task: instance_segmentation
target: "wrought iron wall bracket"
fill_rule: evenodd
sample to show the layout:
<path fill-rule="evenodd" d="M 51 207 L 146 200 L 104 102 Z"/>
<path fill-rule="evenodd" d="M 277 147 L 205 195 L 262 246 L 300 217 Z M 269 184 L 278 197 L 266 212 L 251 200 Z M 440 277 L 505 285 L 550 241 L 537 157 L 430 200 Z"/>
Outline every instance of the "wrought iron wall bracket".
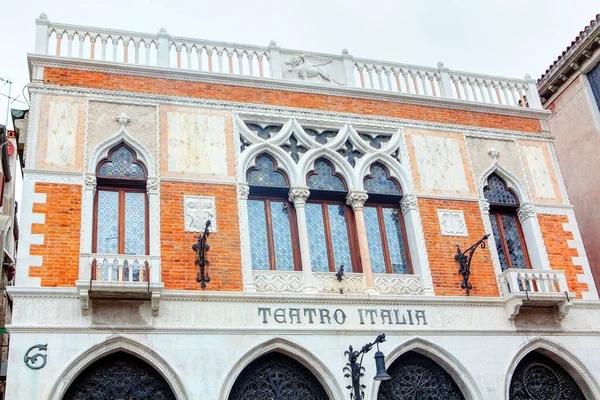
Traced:
<path fill-rule="evenodd" d="M 364 374 L 364 367 L 362 367 L 362 361 L 365 353 L 369 352 L 374 345 L 385 342 L 385 334 L 380 334 L 376 338 L 374 342 L 365 344 L 360 351 L 354 350 L 352 346 L 349 346 L 349 350 L 345 351 L 344 355 L 348 356 L 348 361 L 343 369 L 344 377 L 351 378 L 352 384 L 345 387 L 351 390 L 350 397 L 351 400 L 364 400 L 364 390 L 366 386 L 360 383 L 360 379 Z M 360 356 L 360 361 L 357 360 Z"/>
<path fill-rule="evenodd" d="M 484 237 L 463 252 L 461 250 L 459 245 L 457 245 L 457 254 L 455 255 L 455 259 L 460 266 L 458 273 L 463 276 L 463 280 L 461 284 L 461 288 L 465 289 L 468 296 L 472 288 L 472 284 L 469 282 L 470 272 L 470 267 L 473 255 L 475 251 L 478 247 L 485 248 L 486 246 L 486 241 L 490 235 L 487 234 L 483 236 Z"/>
<path fill-rule="evenodd" d="M 206 253 L 210 248 L 207 242 L 207 239 L 209 235 L 209 228 L 211 224 L 211 220 L 207 220 L 204 232 L 198 236 L 198 241 L 191 246 L 196 253 L 195 263 L 199 268 L 196 279 L 200 284 L 203 291 L 206 287 L 206 283 L 210 282 L 210 277 L 208 273 L 208 268 L 209 262 L 206 257 Z"/>

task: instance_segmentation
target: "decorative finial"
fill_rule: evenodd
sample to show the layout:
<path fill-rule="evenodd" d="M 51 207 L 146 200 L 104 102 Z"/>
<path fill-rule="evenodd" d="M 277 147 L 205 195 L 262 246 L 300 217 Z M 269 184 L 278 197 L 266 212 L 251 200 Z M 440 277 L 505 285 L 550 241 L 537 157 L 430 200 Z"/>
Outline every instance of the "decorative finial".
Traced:
<path fill-rule="evenodd" d="M 269 45 L 270 46 L 277 46 L 277 44 L 275 40 L 270 40 Z"/>
<path fill-rule="evenodd" d="M 526 81 L 527 80 L 531 80 L 531 76 L 530 73 L 525 73 L 524 77 Z"/>
<path fill-rule="evenodd" d="M 44 12 L 42 12 L 39 17 L 39 19 L 48 19 L 47 14 Z"/>
<path fill-rule="evenodd" d="M 117 122 L 123 127 L 129 123 L 131 119 L 123 112 L 122 114 L 116 117 Z"/>
<path fill-rule="evenodd" d="M 347 48 L 343 48 L 342 51 L 342 55 L 348 55 L 349 53 Z"/>
<path fill-rule="evenodd" d="M 167 29 L 164 27 L 160 27 L 159 32 L 160 33 L 167 33 Z"/>
<path fill-rule="evenodd" d="M 492 147 L 488 152 L 489 155 L 495 160 L 497 159 L 500 154 L 500 152 L 494 148 Z"/>
<path fill-rule="evenodd" d="M 437 66 L 437 67 L 441 69 L 442 68 L 444 67 L 444 63 L 442 61 L 438 61 Z"/>

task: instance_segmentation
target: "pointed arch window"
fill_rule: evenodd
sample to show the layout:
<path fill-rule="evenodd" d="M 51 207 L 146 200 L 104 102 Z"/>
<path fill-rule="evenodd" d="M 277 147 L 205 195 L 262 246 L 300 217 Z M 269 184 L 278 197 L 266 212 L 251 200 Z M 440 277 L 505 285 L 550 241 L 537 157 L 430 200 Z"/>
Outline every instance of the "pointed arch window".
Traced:
<path fill-rule="evenodd" d="M 390 177 L 387 168 L 379 163 L 374 163 L 370 169 L 370 174 L 364 178 L 364 187 L 370 197 L 364 207 L 364 215 L 372 272 L 377 273 L 398 273 L 403 274 L 412 273 L 403 217 L 399 206 L 402 195 L 401 188 L 398 182 Z"/>
<path fill-rule="evenodd" d="M 503 271 L 509 268 L 530 268 L 530 262 L 521 226 L 517 216 L 517 210 L 520 204 L 517 196 L 507 185 L 505 181 L 495 173 L 488 177 L 487 184 L 484 188 L 484 196 L 490 204 L 490 221 L 497 251 L 501 267 Z"/>
<path fill-rule="evenodd" d="M 95 199 L 93 252 L 97 253 L 143 255 L 148 254 L 148 201 L 146 191 L 147 170 L 143 163 L 137 160 L 135 152 L 126 144 L 122 143 L 109 150 L 108 157 L 99 163 L 96 170 L 97 188 Z"/>
<path fill-rule="evenodd" d="M 340 265 L 344 265 L 346 272 L 361 272 L 360 258 L 358 254 L 357 236 L 353 213 L 345 202 L 345 196 L 347 192 L 347 186 L 342 176 L 336 173 L 334 167 L 328 160 L 320 159 L 315 162 L 315 169 L 307 175 L 307 184 L 311 192 L 309 200 L 306 205 L 306 214 L 311 264 L 313 272 L 334 272 L 338 270 Z"/>
<path fill-rule="evenodd" d="M 247 171 L 247 182 L 250 188 L 249 197 L 247 202 L 251 249 L 252 269 L 257 270 L 299 270 L 300 266 L 296 218 L 293 204 L 288 201 L 289 182 L 288 178 L 284 172 L 279 170 L 275 161 L 272 157 L 263 153 L 256 158 L 256 165 Z"/>

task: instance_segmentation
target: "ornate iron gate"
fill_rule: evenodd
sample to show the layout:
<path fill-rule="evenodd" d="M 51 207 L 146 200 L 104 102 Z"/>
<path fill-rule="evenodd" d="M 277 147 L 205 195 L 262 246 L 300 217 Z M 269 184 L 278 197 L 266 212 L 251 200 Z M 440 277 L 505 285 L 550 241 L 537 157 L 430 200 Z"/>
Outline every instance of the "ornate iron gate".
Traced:
<path fill-rule="evenodd" d="M 280 353 L 270 353 L 256 360 L 247 366 L 237 378 L 229 396 L 229 400 L 329 400 L 328 395 L 320 383 L 310 371 L 298 362 Z"/>
<path fill-rule="evenodd" d="M 68 390 L 62 400 L 175 400 L 175 396 L 168 384 L 162 376 L 148 364 L 137 358 L 123 352 L 119 352 L 102 358 L 91 365 L 77 377 Z"/>
<path fill-rule="evenodd" d="M 516 368 L 511 381 L 509 395 L 510 400 L 585 400 L 585 396 L 578 385 L 570 375 L 557 363 L 548 357 L 534 351 L 525 356 Z"/>
<path fill-rule="evenodd" d="M 464 400 L 464 396 L 452 378 L 442 367 L 432 360 L 420 354 L 413 352 L 408 352 L 397 358 L 388 370 L 388 374 L 393 378 L 387 381 L 382 381 L 378 395 L 378 400 L 407 400 L 411 399 L 426 400 Z"/>

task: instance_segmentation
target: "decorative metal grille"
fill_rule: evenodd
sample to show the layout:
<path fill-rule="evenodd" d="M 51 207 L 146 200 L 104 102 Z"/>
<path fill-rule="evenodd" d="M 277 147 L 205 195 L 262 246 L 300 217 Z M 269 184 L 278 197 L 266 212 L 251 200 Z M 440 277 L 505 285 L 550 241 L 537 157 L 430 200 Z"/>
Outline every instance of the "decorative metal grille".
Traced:
<path fill-rule="evenodd" d="M 585 396 L 580 388 L 571 376 L 558 364 L 549 358 L 537 352 L 532 352 L 523 358 L 517 367 L 513 375 L 510 386 L 509 396 L 510 400 L 585 400 Z"/>
<path fill-rule="evenodd" d="M 378 395 L 378 400 L 406 400 L 410 399 L 427 400 L 463 400 L 464 396 L 450 375 L 440 366 L 432 360 L 424 356 L 414 352 L 407 352 L 396 360 L 388 370 L 388 374 L 393 378 L 387 381 L 382 381 Z"/>
<path fill-rule="evenodd" d="M 175 396 L 165 379 L 149 365 L 135 357 L 125 353 L 120 352 L 105 357 L 94 363 L 83 372 L 72 384 L 62 400 L 118 400 L 122 399 L 133 400 L 175 400 Z"/>
<path fill-rule="evenodd" d="M 229 396 L 229 400 L 330 400 L 322 386 L 310 371 L 296 361 L 284 355 L 277 353 L 270 353 L 253 362 L 245 368 L 236 380 Z"/>

